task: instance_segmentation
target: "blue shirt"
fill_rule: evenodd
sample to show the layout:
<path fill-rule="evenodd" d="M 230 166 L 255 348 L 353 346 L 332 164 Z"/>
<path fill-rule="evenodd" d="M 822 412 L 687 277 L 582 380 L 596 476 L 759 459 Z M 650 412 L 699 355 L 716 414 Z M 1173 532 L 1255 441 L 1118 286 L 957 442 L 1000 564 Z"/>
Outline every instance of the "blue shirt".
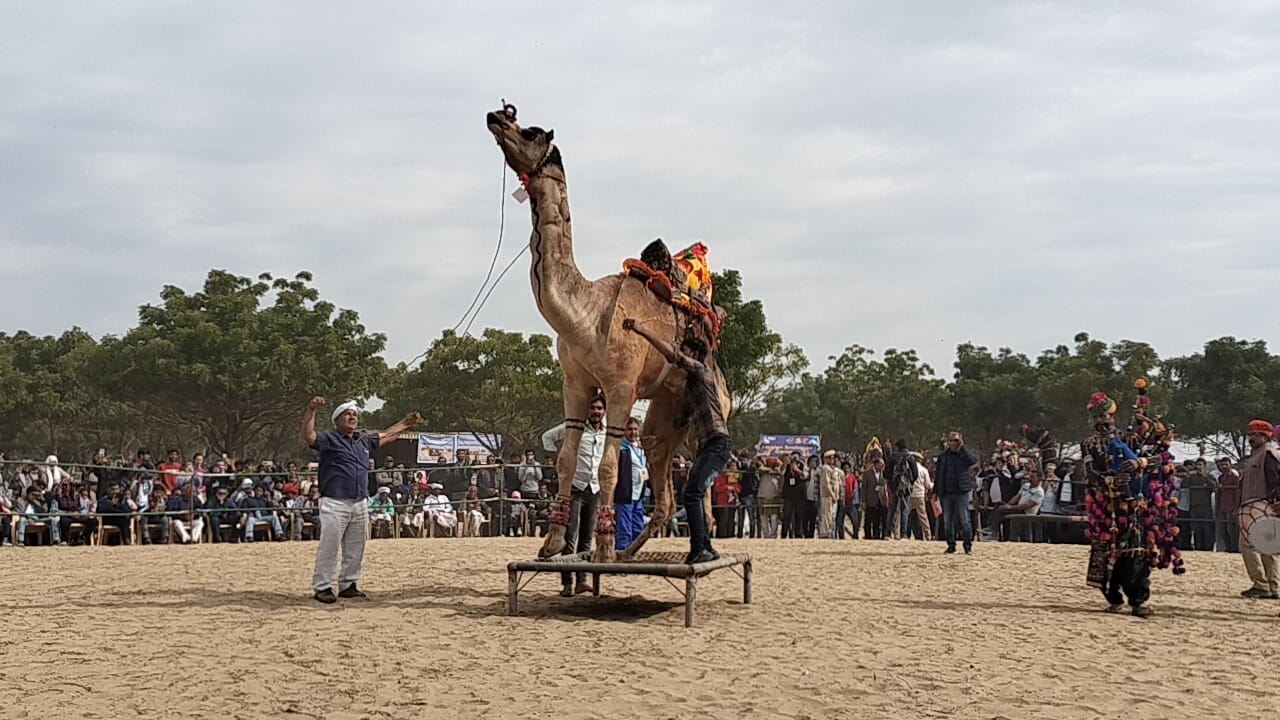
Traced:
<path fill-rule="evenodd" d="M 357 431 L 352 437 L 335 430 L 317 432 L 314 448 L 319 452 L 318 483 L 322 497 L 346 500 L 362 500 L 367 497 L 369 464 L 372 452 L 379 446 L 379 435 Z"/>

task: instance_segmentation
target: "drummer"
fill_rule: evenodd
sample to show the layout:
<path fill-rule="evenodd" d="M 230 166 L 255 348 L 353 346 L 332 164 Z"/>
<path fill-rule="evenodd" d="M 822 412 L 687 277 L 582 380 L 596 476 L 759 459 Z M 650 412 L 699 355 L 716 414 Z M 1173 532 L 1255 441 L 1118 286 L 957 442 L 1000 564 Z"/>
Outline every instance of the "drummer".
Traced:
<path fill-rule="evenodd" d="M 1269 421 L 1255 419 L 1248 424 L 1248 438 L 1252 451 L 1241 471 L 1241 493 L 1242 507 L 1252 501 L 1261 500 L 1274 502 L 1280 499 L 1280 451 L 1273 439 L 1276 429 Z M 1240 551 L 1252 586 L 1240 593 L 1244 598 L 1280 600 L 1280 582 L 1277 571 L 1277 554 L 1261 554 L 1251 542 L 1243 526 L 1240 533 Z"/>

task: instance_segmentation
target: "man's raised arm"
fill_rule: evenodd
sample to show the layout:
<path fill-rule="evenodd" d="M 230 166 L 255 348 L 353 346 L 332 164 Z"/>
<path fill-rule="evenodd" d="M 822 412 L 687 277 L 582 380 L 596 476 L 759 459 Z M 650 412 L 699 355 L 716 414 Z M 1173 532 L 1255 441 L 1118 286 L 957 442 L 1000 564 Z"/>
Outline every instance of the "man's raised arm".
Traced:
<path fill-rule="evenodd" d="M 664 340 L 653 335 L 650 331 L 637 321 L 632 319 L 625 319 L 623 322 L 623 329 L 632 331 L 639 335 L 646 340 L 664 356 L 670 362 L 675 362 L 679 353 L 671 344 Z"/>
<path fill-rule="evenodd" d="M 404 433 L 421 421 L 420 412 L 414 411 L 408 414 L 401 420 L 379 434 L 378 442 L 379 446 L 391 443 L 397 439 Z"/>
<path fill-rule="evenodd" d="M 324 405 L 326 401 L 322 396 L 316 396 L 311 399 L 304 414 L 301 425 L 301 440 L 309 447 L 314 447 L 316 442 L 317 434 L 315 428 L 315 418 L 318 408 Z"/>

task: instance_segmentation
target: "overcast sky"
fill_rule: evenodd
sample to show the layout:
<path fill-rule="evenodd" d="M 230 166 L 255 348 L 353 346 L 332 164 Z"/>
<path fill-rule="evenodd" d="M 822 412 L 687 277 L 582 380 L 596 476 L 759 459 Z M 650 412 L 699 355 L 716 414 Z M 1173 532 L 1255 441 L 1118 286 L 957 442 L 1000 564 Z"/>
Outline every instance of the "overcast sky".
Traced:
<path fill-rule="evenodd" d="M 1273 304 L 1280 211 L 1280 17 L 1276 3 L 887 2 L 427 3 L 3 2 L 0 75 L 0 329 L 54 333 L 76 324 L 96 334 L 125 332 L 166 282 L 196 290 L 211 266 L 246 275 L 311 270 L 323 297 L 359 311 L 369 328 L 388 334 L 388 361 L 409 360 L 459 319 L 483 277 L 497 239 L 504 167 L 482 117 L 505 97 L 519 106 L 521 121 L 554 129 L 566 164 L 579 265 L 590 278 L 612 273 L 656 236 L 676 247 L 703 240 L 716 266 L 741 269 L 746 296 L 763 300 L 771 327 L 806 349 L 818 370 L 847 345 L 914 348 L 948 377 L 958 342 L 1007 345 L 1032 355 L 1086 330 L 1098 338 L 1147 340 L 1165 354 L 1189 352 L 1220 335 L 1273 339 L 1280 327 Z M 492 295 L 475 326 L 548 333 L 535 308 L 524 259 Z M 529 238 L 529 208 L 508 198 L 502 264 Z"/>

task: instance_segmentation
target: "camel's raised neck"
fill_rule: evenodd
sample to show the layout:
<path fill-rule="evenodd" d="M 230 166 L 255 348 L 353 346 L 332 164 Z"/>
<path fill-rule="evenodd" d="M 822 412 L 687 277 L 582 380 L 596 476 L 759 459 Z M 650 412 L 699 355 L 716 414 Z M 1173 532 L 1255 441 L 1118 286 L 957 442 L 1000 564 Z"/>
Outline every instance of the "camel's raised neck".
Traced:
<path fill-rule="evenodd" d="M 550 165 L 530 178 L 528 185 L 533 228 L 530 242 L 531 256 L 531 282 L 535 300 L 542 315 L 559 335 L 573 337 L 580 331 L 591 309 L 584 296 L 590 284 L 577 267 L 573 251 L 571 220 L 563 167 Z"/>

